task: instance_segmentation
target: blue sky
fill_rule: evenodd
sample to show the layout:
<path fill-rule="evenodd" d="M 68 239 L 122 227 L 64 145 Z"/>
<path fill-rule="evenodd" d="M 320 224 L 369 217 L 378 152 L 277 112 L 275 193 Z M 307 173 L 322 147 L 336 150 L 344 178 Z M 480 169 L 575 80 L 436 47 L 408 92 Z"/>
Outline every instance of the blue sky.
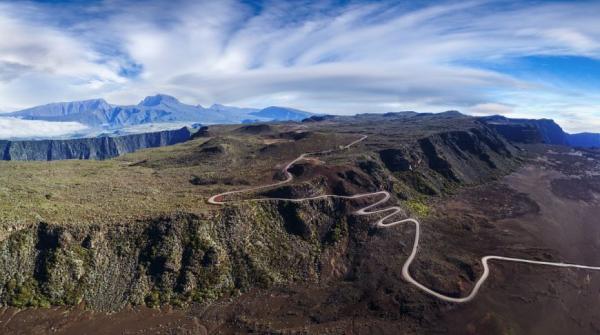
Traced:
<path fill-rule="evenodd" d="M 453 109 L 476 115 L 501 114 L 515 117 L 554 118 L 568 131 L 600 131 L 600 52 L 600 2 L 572 1 L 339 1 L 119 1 L 0 1 L 0 111 L 6 112 L 44 103 L 102 97 L 113 103 L 131 104 L 158 92 L 173 95 L 188 103 L 207 105 L 218 103 L 252 107 L 283 105 L 318 112 L 338 114 L 408 110 L 435 112 Z"/>

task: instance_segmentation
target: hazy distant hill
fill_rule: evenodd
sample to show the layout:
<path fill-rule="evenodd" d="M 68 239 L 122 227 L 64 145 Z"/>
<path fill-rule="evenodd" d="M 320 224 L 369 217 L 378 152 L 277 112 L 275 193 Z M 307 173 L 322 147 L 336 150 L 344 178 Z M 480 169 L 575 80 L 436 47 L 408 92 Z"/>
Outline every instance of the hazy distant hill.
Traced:
<path fill-rule="evenodd" d="M 479 118 L 508 139 L 514 142 L 529 143 L 542 143 L 558 145 L 567 145 L 577 147 L 600 147 L 600 134 L 594 133 L 583 133 L 571 134 L 567 133 L 554 121 L 550 119 L 513 119 L 498 115 Z"/>
<path fill-rule="evenodd" d="M 311 113 L 284 107 L 268 107 L 264 109 L 245 108 L 233 107 L 216 104 L 208 108 L 185 104 L 181 102 L 174 97 L 162 94 L 147 97 L 136 105 L 112 105 L 101 99 L 70 102 L 55 103 L 34 107 L 5 115 L 32 120 L 59 121 L 72 121 L 79 122 L 94 128 L 100 127 L 117 128 L 142 124 L 172 122 L 196 122 L 205 124 L 224 123 L 240 123 L 245 120 L 266 121 L 286 121 L 291 120 L 298 121 L 312 115 Z"/>
<path fill-rule="evenodd" d="M 570 134 L 568 140 L 570 145 L 574 146 L 583 147 L 595 147 L 600 148 L 600 134 L 596 133 L 579 133 L 575 134 Z"/>
<path fill-rule="evenodd" d="M 20 117 L 24 119 L 54 121 L 74 121 L 89 125 L 99 125 L 107 122 L 111 118 L 113 107 L 103 99 L 88 100 L 71 102 L 53 103 L 34 107 L 13 113 L 5 114 L 5 116 L 11 116 Z"/>
<path fill-rule="evenodd" d="M 258 111 L 251 113 L 254 117 L 271 119 L 276 120 L 285 120 L 300 121 L 308 117 L 312 116 L 312 114 L 307 112 L 291 108 L 272 106 L 273 107 L 268 107 Z"/>

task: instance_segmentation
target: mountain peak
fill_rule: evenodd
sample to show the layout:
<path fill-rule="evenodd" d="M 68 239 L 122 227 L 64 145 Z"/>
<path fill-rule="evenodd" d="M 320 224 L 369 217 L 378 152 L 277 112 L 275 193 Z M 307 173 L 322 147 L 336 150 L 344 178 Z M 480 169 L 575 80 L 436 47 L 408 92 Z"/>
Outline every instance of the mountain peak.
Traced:
<path fill-rule="evenodd" d="M 106 108 L 110 107 L 110 105 L 106 100 L 102 98 L 97 98 L 99 99 L 93 99 L 82 101 L 79 103 L 88 105 L 91 108 Z"/>
<path fill-rule="evenodd" d="M 181 103 L 174 97 L 169 95 L 163 94 L 155 94 L 157 95 L 145 97 L 143 101 L 139 102 L 139 106 L 143 106 L 147 107 L 156 106 L 162 103 Z"/>

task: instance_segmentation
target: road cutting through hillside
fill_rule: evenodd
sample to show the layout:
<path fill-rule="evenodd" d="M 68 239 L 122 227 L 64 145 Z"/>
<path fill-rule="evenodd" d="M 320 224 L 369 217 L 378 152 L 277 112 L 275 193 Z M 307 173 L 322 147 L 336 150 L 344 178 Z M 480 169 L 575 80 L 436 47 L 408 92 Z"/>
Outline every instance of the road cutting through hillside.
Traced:
<path fill-rule="evenodd" d="M 235 201 L 225 201 L 224 197 L 235 194 L 249 192 L 279 186 L 291 182 L 294 177 L 289 171 L 292 166 L 312 155 L 323 155 L 339 151 L 348 150 L 353 146 L 365 140 L 368 136 L 364 135 L 362 137 L 340 148 L 317 152 L 302 154 L 287 164 L 282 171 L 287 179 L 276 183 L 221 193 L 208 198 L 208 203 L 216 205 L 224 205 L 231 202 L 252 201 L 277 201 L 300 202 L 328 198 L 334 198 L 350 200 L 364 198 L 380 198 L 374 202 L 358 210 L 354 214 L 362 216 L 389 213 L 376 222 L 375 226 L 379 228 L 389 228 L 400 224 L 411 223 L 415 225 L 415 233 L 413 246 L 410 254 L 402 268 L 402 275 L 405 280 L 427 294 L 447 302 L 458 303 L 464 303 L 473 300 L 490 274 L 489 262 L 494 260 L 537 265 L 600 271 L 600 267 L 567 263 L 539 261 L 526 259 L 491 255 L 482 257 L 483 273 L 467 296 L 459 298 L 442 294 L 426 286 L 414 279 L 410 273 L 410 267 L 418 252 L 420 237 L 420 222 L 413 218 L 402 219 L 386 223 L 388 219 L 405 212 L 400 206 L 392 206 L 379 209 L 374 209 L 387 202 L 391 197 L 390 193 L 384 190 L 376 192 L 365 193 L 349 196 L 333 195 L 329 194 L 311 197 L 295 199 L 283 198 L 260 198 Z"/>

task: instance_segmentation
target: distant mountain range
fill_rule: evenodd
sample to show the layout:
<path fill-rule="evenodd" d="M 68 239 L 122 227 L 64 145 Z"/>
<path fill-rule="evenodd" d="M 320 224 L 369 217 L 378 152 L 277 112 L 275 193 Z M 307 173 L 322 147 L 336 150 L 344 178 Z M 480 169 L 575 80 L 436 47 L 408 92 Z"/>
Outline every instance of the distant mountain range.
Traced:
<path fill-rule="evenodd" d="M 600 134 L 594 133 L 582 133 L 570 134 L 566 132 L 554 121 L 550 119 L 513 119 L 498 115 L 479 118 L 511 141 L 525 143 L 536 143 L 540 142 L 548 144 L 573 146 L 574 147 L 585 147 L 589 148 L 594 147 L 600 148 Z"/>
<path fill-rule="evenodd" d="M 185 122 L 195 122 L 203 124 L 223 124 L 257 122 L 278 121 L 299 121 L 313 115 L 312 113 L 290 108 L 273 106 L 262 109 L 231 107 L 217 104 L 207 108 L 182 103 L 174 97 L 162 94 L 147 97 L 136 105 L 116 105 L 110 104 L 103 99 L 55 103 L 34 107 L 0 116 L 7 116 L 30 120 L 38 120 L 62 122 L 78 122 L 93 128 L 102 128 L 115 129 L 143 124 Z"/>
<path fill-rule="evenodd" d="M 94 137 L 100 135 L 117 136 L 129 134 L 160 131 L 197 123 L 205 125 L 214 124 L 234 124 L 279 121 L 318 121 L 334 117 L 316 114 L 292 108 L 273 106 L 261 109 L 253 108 L 244 108 L 215 104 L 207 108 L 197 105 L 184 104 L 174 97 L 163 94 L 145 97 L 138 105 L 113 105 L 102 99 L 54 103 L 34 107 L 11 113 L 0 114 L 0 117 L 12 117 L 28 120 L 35 120 L 59 122 L 77 122 L 89 127 L 87 131 L 71 135 L 71 137 Z M 542 143 L 580 147 L 600 147 L 600 134 L 592 133 L 568 134 L 551 119 L 513 119 L 498 115 L 478 118 L 512 141 L 524 143 Z M 449 117 L 461 116 L 460 112 L 450 111 L 438 115 Z M 398 113 L 387 113 L 386 115 L 394 115 Z M 41 133 L 40 138 L 46 138 Z M 408 113 L 418 114 L 413 112 L 403 112 Z"/>

